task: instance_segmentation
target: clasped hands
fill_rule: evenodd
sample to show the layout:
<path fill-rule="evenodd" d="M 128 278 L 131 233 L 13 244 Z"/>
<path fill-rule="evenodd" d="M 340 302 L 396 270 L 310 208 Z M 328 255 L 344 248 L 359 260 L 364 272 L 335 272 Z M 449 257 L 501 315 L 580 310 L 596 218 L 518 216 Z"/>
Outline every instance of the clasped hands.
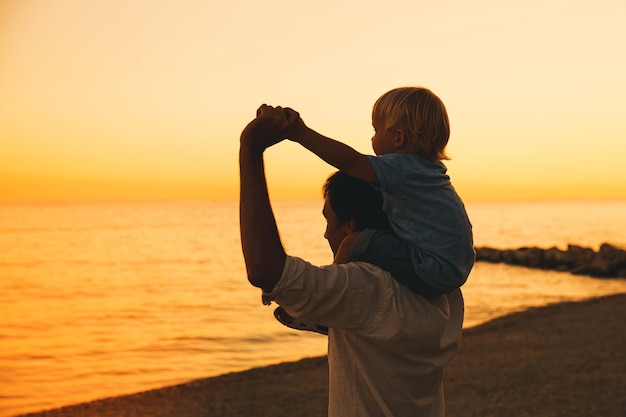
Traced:
<path fill-rule="evenodd" d="M 287 138 L 293 139 L 299 129 L 303 124 L 298 112 L 290 108 L 275 107 L 264 104 L 257 109 L 257 116 L 244 129 L 241 135 L 240 142 L 240 146 L 258 152 L 262 152 L 266 149 Z"/>

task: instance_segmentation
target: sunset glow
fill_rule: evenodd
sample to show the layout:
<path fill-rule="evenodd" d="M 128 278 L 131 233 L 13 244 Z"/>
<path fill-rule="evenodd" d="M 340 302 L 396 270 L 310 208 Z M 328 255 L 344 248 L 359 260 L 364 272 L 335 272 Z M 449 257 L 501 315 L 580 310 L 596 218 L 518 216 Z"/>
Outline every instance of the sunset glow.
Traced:
<path fill-rule="evenodd" d="M 356 1 L 276 2 L 264 3 L 236 0 L 219 4 L 199 0 L 161 1 L 7 0 L 0 3 L 0 201 L 135 199 L 238 199 L 238 135 L 261 103 L 294 107 L 314 129 L 345 142 L 365 153 L 371 153 L 371 106 L 379 95 L 399 85 L 423 85 L 433 90 L 447 105 L 452 125 L 449 170 L 458 192 L 467 200 L 581 198 L 626 199 L 626 172 L 622 161 L 626 153 L 626 55 L 621 53 L 626 35 L 626 2 L 606 0 L 592 3 L 580 1 L 474 2 Z M 283 143 L 267 152 L 266 162 L 272 197 L 283 199 L 319 199 L 321 182 L 333 169 L 292 143 Z"/>

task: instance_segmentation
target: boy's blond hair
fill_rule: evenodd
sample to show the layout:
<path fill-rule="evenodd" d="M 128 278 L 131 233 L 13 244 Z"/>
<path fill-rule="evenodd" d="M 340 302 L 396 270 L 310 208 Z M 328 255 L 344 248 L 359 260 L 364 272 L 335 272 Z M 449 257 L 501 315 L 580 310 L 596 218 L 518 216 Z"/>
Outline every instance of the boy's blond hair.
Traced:
<path fill-rule="evenodd" d="M 384 123 L 384 129 L 403 129 L 412 152 L 425 158 L 436 162 L 450 158 L 444 153 L 450 134 L 449 120 L 446 109 L 442 101 L 428 89 L 420 87 L 402 87 L 391 90 L 380 97 L 373 106 L 373 117 L 380 117 Z"/>

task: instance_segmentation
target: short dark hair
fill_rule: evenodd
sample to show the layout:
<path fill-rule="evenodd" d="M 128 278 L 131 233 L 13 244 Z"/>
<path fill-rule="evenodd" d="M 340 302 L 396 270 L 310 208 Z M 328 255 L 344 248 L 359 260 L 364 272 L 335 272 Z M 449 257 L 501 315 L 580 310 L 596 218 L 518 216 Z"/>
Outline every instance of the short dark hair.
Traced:
<path fill-rule="evenodd" d="M 323 195 L 328 198 L 331 207 L 337 216 L 339 220 L 343 223 L 351 220 L 355 220 L 355 231 L 361 231 L 365 229 L 386 230 L 391 230 L 387 216 L 383 210 L 383 200 L 382 193 L 371 184 L 351 176 L 343 172 L 339 171 L 330 176 L 326 181 L 323 187 Z"/>

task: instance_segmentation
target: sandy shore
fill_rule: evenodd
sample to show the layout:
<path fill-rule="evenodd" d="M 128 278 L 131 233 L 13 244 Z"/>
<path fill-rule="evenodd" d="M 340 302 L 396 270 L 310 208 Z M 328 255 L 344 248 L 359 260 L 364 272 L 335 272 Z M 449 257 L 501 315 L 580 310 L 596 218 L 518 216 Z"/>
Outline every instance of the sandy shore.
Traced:
<path fill-rule="evenodd" d="M 579 303 L 568 303 L 539 308 L 502 318 L 464 332 L 461 349 L 448 368 L 445 384 L 448 416 L 534 416 L 604 416 L 626 416 L 626 293 Z M 195 381 L 185 384 L 137 394 L 109 399 L 28 415 L 54 417 L 109 417 L 170 416 L 174 417 L 259 416 L 325 416 L 327 397 L 327 358 L 321 357 Z"/>

